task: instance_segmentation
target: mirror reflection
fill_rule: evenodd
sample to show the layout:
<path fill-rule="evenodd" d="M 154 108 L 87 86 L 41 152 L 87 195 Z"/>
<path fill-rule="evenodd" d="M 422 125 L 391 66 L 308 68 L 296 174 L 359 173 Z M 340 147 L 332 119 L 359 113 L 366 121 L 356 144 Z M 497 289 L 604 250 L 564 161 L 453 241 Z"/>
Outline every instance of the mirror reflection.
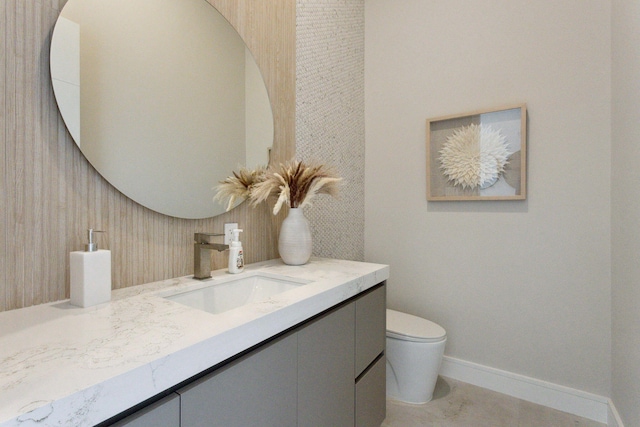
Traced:
<path fill-rule="evenodd" d="M 218 11 L 204 0 L 68 0 L 54 29 L 51 48 L 51 71 L 54 90 L 61 113 L 74 140 L 88 160 L 104 178 L 131 199 L 157 212 L 181 218 L 206 218 L 222 213 L 225 207 L 213 201 L 213 187 L 239 166 L 253 167 L 267 164 L 273 139 L 273 118 L 266 88 L 256 63 L 239 35 Z"/>

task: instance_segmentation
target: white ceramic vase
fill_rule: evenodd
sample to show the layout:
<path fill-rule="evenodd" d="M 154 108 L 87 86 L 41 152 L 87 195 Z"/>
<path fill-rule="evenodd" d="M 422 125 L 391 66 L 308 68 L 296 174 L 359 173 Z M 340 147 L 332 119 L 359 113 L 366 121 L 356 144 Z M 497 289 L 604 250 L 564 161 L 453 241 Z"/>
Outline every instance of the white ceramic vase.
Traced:
<path fill-rule="evenodd" d="M 290 208 L 288 215 L 284 220 L 281 227 L 278 244 L 278 249 L 281 257 L 285 264 L 292 265 L 301 265 L 307 263 L 310 258 L 312 251 L 312 239 L 309 224 L 303 213 L 302 209 L 296 208 Z"/>

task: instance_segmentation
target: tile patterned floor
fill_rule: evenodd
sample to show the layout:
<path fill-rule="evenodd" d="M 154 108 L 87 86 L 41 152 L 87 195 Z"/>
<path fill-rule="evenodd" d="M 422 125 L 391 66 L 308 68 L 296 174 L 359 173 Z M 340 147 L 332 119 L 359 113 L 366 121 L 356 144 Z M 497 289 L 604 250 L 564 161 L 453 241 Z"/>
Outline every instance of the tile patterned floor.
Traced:
<path fill-rule="evenodd" d="M 437 382 L 433 400 L 425 405 L 411 405 L 391 400 L 387 400 L 387 417 L 381 427 L 420 427 L 424 426 L 435 427 L 606 427 L 606 425 L 573 415 L 528 402 L 499 393 L 447 378 L 440 377 Z"/>

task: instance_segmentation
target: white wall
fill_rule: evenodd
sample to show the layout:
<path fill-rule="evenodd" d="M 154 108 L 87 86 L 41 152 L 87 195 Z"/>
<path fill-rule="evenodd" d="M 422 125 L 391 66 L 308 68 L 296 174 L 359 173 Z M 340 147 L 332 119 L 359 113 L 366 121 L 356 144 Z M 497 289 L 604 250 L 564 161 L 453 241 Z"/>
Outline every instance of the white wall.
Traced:
<path fill-rule="evenodd" d="M 432 319 L 448 331 L 446 355 L 602 395 L 610 396 L 611 354 L 610 163 L 611 47 L 610 2 L 602 0 L 524 1 L 502 0 L 469 1 L 463 0 L 365 0 L 365 125 L 366 131 L 365 260 L 391 264 L 388 306 Z M 521 102 L 527 102 L 529 114 L 528 196 L 525 202 L 426 202 L 425 119 Z"/>
<path fill-rule="evenodd" d="M 613 400 L 626 426 L 640 426 L 640 308 L 640 264 L 637 259 L 640 252 L 640 145 L 640 78 L 640 4 L 635 0 L 614 0 L 613 5 L 613 54 L 612 79 L 613 83 L 612 124 L 612 244 L 613 290 L 612 294 L 613 342 Z"/>

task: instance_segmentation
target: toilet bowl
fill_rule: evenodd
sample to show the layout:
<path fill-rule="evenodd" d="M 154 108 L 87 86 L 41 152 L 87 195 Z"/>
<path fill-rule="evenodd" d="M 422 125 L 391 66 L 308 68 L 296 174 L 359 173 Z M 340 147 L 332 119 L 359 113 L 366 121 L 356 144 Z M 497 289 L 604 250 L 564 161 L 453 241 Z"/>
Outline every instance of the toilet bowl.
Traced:
<path fill-rule="evenodd" d="M 419 404 L 425 403 L 431 400 L 435 386 L 446 342 L 446 331 L 442 327 L 431 321 L 405 313 L 387 309 L 386 354 L 386 389 L 387 397 L 408 403 Z"/>

